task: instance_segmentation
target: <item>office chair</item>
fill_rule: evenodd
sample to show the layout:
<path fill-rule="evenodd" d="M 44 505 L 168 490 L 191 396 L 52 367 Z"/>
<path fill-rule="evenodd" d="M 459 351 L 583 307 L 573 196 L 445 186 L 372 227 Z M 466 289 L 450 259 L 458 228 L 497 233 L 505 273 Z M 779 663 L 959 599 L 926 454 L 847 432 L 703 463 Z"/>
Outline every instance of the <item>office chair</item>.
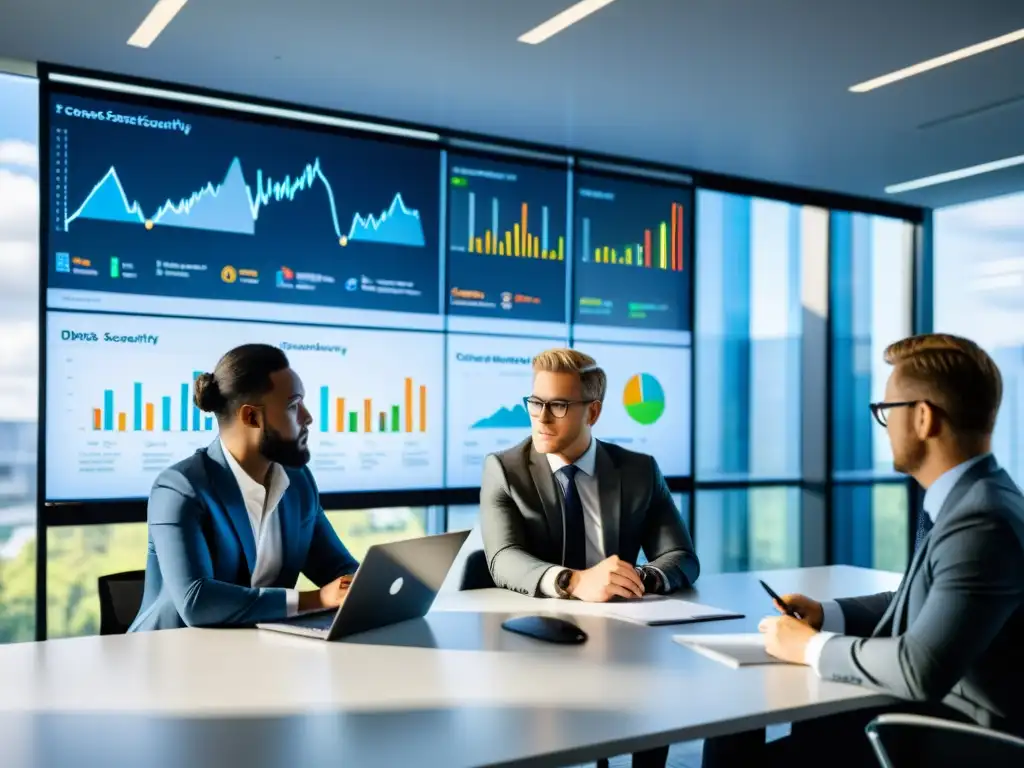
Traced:
<path fill-rule="evenodd" d="M 139 570 L 101 576 L 98 580 L 98 590 L 100 602 L 100 635 L 125 634 L 138 612 L 142 602 L 144 588 L 145 570 Z"/>
<path fill-rule="evenodd" d="M 488 566 L 485 550 L 476 550 L 469 553 L 464 563 L 462 576 L 459 587 L 460 591 L 492 588 L 496 586 L 492 578 Z"/>
<path fill-rule="evenodd" d="M 930 768 L 961 767 L 967 765 L 982 766 L 989 768 L 1024 765 L 1024 740 L 986 728 L 938 718 L 908 714 L 885 714 L 877 717 L 865 728 L 881 768 L 901 768 L 913 766 L 926 766 Z"/>

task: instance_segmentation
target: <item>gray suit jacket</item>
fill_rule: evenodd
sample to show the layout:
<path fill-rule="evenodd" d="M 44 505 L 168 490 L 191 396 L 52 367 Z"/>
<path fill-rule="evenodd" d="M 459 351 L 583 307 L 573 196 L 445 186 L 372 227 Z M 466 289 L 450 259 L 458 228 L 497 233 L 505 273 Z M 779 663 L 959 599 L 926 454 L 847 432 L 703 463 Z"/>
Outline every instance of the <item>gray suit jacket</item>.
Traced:
<path fill-rule="evenodd" d="M 971 468 L 954 487 L 940 511 L 933 529 L 915 554 L 898 592 L 841 600 L 847 635 L 831 638 L 823 647 L 818 669 L 826 679 L 877 687 L 903 699 L 945 703 L 985 726 L 1018 733 L 1024 732 L 1024 496 L 991 456 Z"/>
<path fill-rule="evenodd" d="M 529 438 L 517 446 L 487 457 L 484 467 L 480 505 L 482 535 L 490 573 L 497 586 L 537 597 L 542 576 L 551 566 L 562 564 L 563 528 L 561 493 L 545 456 L 535 450 Z M 668 582 L 668 592 L 691 585 L 699 576 L 699 565 L 690 536 L 676 508 L 662 474 L 652 457 L 597 441 L 595 472 L 598 479 L 605 556 L 615 555 L 634 564 L 641 547 L 652 565 L 663 571 Z"/>

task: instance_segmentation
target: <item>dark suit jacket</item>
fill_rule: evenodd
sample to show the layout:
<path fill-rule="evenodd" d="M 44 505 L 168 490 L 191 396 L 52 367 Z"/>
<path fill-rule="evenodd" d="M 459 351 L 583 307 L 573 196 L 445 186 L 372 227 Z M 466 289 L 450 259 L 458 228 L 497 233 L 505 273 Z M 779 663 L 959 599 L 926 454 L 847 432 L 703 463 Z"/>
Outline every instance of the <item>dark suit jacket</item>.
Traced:
<path fill-rule="evenodd" d="M 549 568 L 562 562 L 563 528 L 561 493 L 545 456 L 536 451 L 529 438 L 514 448 L 486 457 L 480 500 L 481 528 L 489 569 L 496 585 L 537 597 L 542 576 Z M 616 555 L 633 564 L 642 548 L 652 566 L 659 568 L 668 580 L 668 592 L 691 585 L 699 576 L 699 565 L 691 539 L 654 458 L 597 441 L 595 469 L 599 491 L 605 556 Z"/>
<path fill-rule="evenodd" d="M 149 541 L 144 594 L 141 608 L 129 631 L 140 631 L 193 626 L 244 626 L 287 617 L 285 589 L 294 587 L 300 571 L 321 586 L 356 570 L 358 564 L 339 539 L 321 507 L 315 483 L 308 468 L 286 469 L 290 484 L 278 505 L 276 516 L 281 527 L 283 563 L 275 584 L 267 589 L 250 587 L 256 556 L 256 544 L 239 486 L 229 467 L 219 440 L 161 473 L 155 481 L 148 504 Z"/>
<path fill-rule="evenodd" d="M 844 614 L 846 635 L 826 641 L 818 665 L 823 678 L 878 687 L 902 698 L 917 701 L 942 701 L 985 726 L 1020 733 L 1024 730 L 1024 496 L 990 456 L 969 469 L 950 492 L 929 535 L 914 556 L 898 591 L 838 601 Z"/>

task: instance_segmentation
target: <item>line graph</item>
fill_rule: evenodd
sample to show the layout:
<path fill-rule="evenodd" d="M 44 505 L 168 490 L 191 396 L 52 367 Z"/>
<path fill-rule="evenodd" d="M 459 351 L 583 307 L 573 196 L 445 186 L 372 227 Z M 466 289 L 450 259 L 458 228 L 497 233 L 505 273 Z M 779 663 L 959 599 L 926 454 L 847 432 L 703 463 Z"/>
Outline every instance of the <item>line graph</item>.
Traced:
<path fill-rule="evenodd" d="M 278 181 L 266 176 L 262 169 L 257 169 L 254 186 L 247 183 L 240 158 L 234 156 L 220 184 L 209 182 L 186 197 L 175 200 L 169 198 L 148 216 L 139 201 L 130 199 L 114 165 L 94 186 L 79 207 L 64 219 L 64 232 L 75 220 L 88 219 L 140 225 L 150 230 L 158 226 L 165 226 L 254 235 L 261 210 L 273 203 L 294 201 L 301 193 L 312 190 L 317 185 L 322 186 L 328 201 L 333 232 L 341 245 L 359 241 L 423 248 L 425 241 L 419 211 L 406 206 L 400 192 L 395 194 L 388 207 L 377 214 L 354 213 L 348 229 L 343 229 L 332 185 L 322 170 L 319 157 L 309 164 L 294 178 L 288 175 Z"/>

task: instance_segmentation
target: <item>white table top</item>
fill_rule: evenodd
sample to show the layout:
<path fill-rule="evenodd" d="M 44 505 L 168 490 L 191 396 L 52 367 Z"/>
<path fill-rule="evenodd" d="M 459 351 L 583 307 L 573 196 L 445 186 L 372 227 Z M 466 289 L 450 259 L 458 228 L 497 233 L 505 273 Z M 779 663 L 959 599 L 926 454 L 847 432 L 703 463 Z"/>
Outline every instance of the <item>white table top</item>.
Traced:
<path fill-rule="evenodd" d="M 654 628 L 588 615 L 584 604 L 536 600 L 497 590 L 441 594 L 428 618 L 380 630 L 335 644 L 258 630 L 180 630 L 0 646 L 0 752 L 3 766 L 107 765 L 194 766 L 386 765 L 402 766 L 560 765 L 761 726 L 889 703 L 889 698 L 858 687 L 821 681 L 806 667 L 775 665 L 734 670 L 671 642 L 677 632 L 749 632 L 773 609 L 756 579 L 763 578 L 779 593 L 798 591 L 826 599 L 896 588 L 900 575 L 842 566 L 707 576 L 684 598 L 745 613 L 744 619 Z M 590 638 L 581 646 L 550 645 L 501 630 L 500 624 L 509 614 L 555 611 L 573 613 Z"/>

